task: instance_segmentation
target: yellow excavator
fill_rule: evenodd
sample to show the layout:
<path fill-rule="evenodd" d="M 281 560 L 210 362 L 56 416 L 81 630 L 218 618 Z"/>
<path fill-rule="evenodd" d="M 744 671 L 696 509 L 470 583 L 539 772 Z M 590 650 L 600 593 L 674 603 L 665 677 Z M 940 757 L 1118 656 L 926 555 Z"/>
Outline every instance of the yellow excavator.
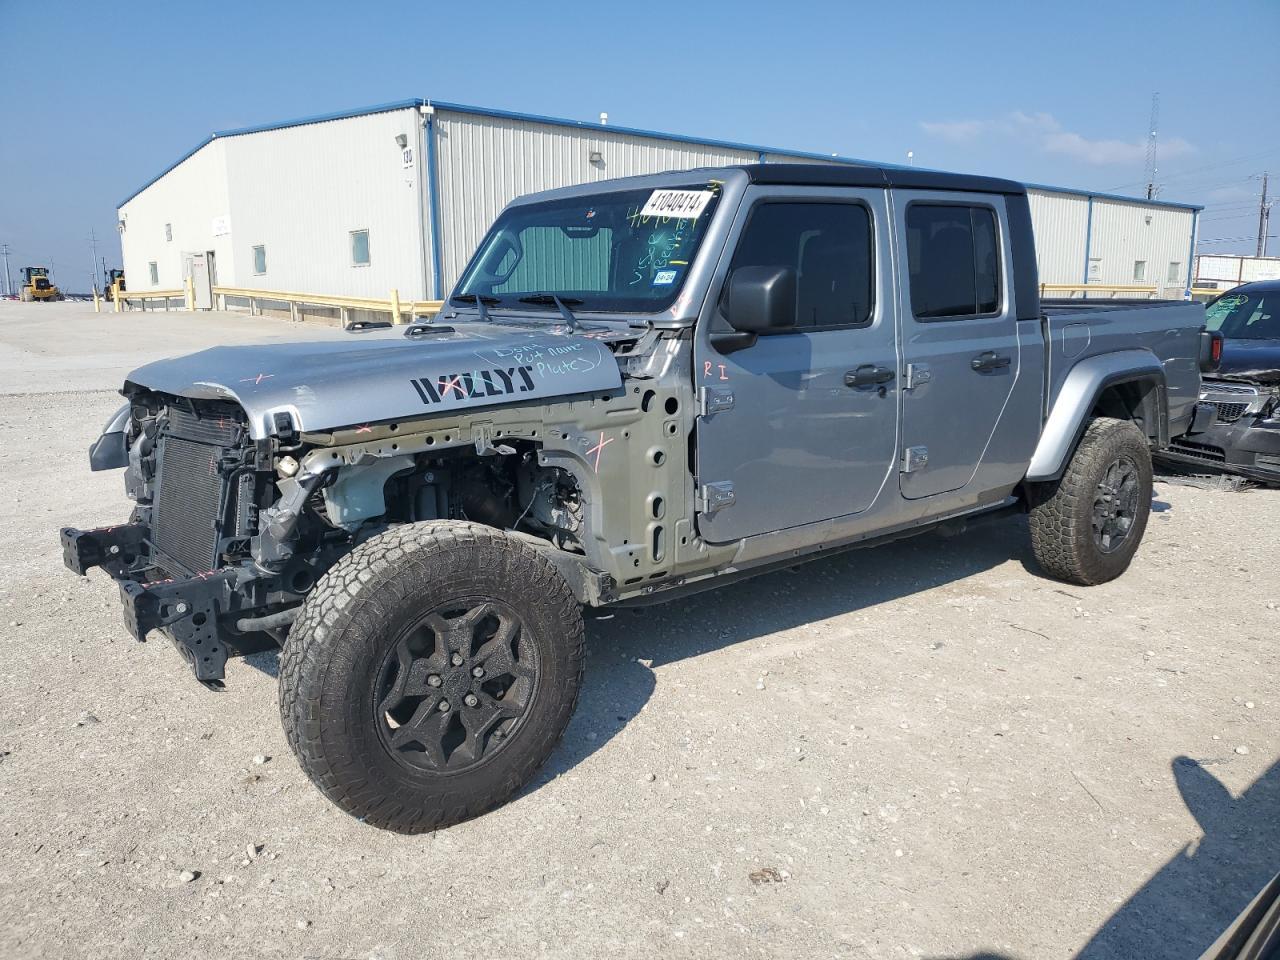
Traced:
<path fill-rule="evenodd" d="M 23 267 L 22 271 L 23 277 L 23 285 L 20 292 L 20 300 L 24 302 L 38 301 L 49 302 L 63 299 L 62 292 L 48 279 L 48 270 L 44 267 Z"/>

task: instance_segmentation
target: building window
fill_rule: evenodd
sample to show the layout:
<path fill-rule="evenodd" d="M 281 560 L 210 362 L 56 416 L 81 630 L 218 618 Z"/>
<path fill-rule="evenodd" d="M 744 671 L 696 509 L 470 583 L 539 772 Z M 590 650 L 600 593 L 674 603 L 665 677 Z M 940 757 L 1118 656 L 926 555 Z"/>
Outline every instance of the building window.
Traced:
<path fill-rule="evenodd" d="M 1146 261 L 1134 261 L 1133 280 L 1136 283 L 1144 282 L 1146 278 Z"/>
<path fill-rule="evenodd" d="M 357 266 L 368 265 L 370 261 L 369 231 L 365 229 L 350 232 L 351 264 Z"/>
<path fill-rule="evenodd" d="M 153 261 L 148 263 L 149 277 L 150 283 L 153 287 L 158 286 L 159 282 L 158 277 L 158 267 L 157 262 Z"/>
<path fill-rule="evenodd" d="M 264 245 L 256 245 L 252 247 L 253 261 L 253 273 L 256 275 L 264 275 L 266 272 L 266 254 Z"/>
<path fill-rule="evenodd" d="M 166 242 L 172 242 L 173 237 L 172 234 L 172 223 L 165 223 L 165 238 Z"/>
<path fill-rule="evenodd" d="M 1167 280 L 1168 283 L 1178 283 L 1181 277 L 1181 266 L 1180 262 L 1170 262 L 1168 267 Z"/>
<path fill-rule="evenodd" d="M 864 205 L 852 203 L 780 202 L 765 201 L 754 208 L 739 240 L 730 269 L 755 266 L 792 268 L 797 278 L 796 329 L 807 331 L 865 326 L 872 322 L 874 274 L 871 214 Z"/>
<path fill-rule="evenodd" d="M 994 210 L 988 207 L 942 204 L 913 203 L 908 208 L 906 218 L 911 301 L 915 318 L 926 320 L 941 320 L 993 315 L 999 312 L 1000 296 L 999 257 L 999 235 Z"/>

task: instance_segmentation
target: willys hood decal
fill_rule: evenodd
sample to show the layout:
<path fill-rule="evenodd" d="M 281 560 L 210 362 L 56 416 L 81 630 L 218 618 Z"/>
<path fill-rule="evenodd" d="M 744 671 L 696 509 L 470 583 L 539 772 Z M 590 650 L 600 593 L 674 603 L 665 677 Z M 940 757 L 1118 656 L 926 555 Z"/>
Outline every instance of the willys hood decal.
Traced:
<path fill-rule="evenodd" d="M 633 338 L 635 334 L 602 329 L 570 334 L 485 323 L 463 323 L 451 329 L 445 325 L 410 339 L 400 329 L 353 335 L 343 340 L 219 347 L 146 365 L 128 375 L 128 383 L 161 392 L 197 399 L 224 399 L 238 402 L 248 414 L 251 436 L 260 439 L 272 433 L 275 413 L 290 412 L 298 430 L 316 432 L 435 413 L 617 389 L 622 384 L 619 368 L 605 341 Z"/>

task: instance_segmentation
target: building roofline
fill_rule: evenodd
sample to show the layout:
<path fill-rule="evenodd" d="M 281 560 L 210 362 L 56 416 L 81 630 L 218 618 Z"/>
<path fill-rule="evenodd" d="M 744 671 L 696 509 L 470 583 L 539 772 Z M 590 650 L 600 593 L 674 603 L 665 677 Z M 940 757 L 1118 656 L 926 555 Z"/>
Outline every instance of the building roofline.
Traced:
<path fill-rule="evenodd" d="M 1205 206 L 1180 202 L 1134 197 L 1105 192 L 1055 186 L 1036 183 L 1026 183 L 1025 186 L 1030 190 L 1087 197 L 1093 199 L 1106 200 L 1144 205 L 1196 211 L 1203 211 Z"/>
<path fill-rule="evenodd" d="M 909 167 L 899 164 L 881 163 L 835 154 L 800 151 L 749 143 L 691 136 L 639 128 L 620 126 L 420 98 L 415 98 L 376 105 L 214 132 L 194 148 L 188 151 L 117 204 L 118 210 L 214 140 L 426 106 L 442 111 L 563 127 L 609 134 L 635 136 L 693 145 L 758 153 L 762 162 L 766 154 L 776 154 L 794 158 L 891 169 L 913 169 L 923 172 L 942 172 Z M 1159 200 L 1151 200 L 1083 190 L 1028 183 L 1026 188 L 1044 191 L 1181 209 L 1202 210 L 1202 206 Z"/>

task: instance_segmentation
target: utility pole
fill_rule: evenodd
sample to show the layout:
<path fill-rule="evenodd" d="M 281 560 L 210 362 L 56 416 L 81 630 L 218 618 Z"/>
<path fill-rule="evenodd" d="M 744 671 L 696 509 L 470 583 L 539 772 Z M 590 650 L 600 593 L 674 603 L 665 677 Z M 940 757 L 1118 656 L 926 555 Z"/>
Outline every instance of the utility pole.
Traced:
<path fill-rule="evenodd" d="M 1266 256 L 1269 223 L 1270 205 L 1268 201 L 1268 188 L 1269 174 L 1265 171 L 1262 177 L 1262 188 L 1260 201 L 1258 235 L 1256 253 L 1258 257 Z"/>
<path fill-rule="evenodd" d="M 91 228 L 88 240 L 91 247 L 91 269 L 90 273 L 91 289 L 95 294 L 98 290 L 98 285 L 96 277 L 97 265 L 98 258 L 96 252 L 96 246 L 97 242 L 95 229 Z"/>
<path fill-rule="evenodd" d="M 8 243 L 0 244 L 3 249 L 0 252 L 4 259 L 5 292 L 6 296 L 12 296 L 13 292 L 9 269 L 9 258 L 10 252 Z"/>
<path fill-rule="evenodd" d="M 1146 148 L 1145 177 L 1147 184 L 1147 191 L 1146 196 L 1148 200 L 1154 199 L 1158 191 L 1155 181 L 1157 170 L 1157 143 L 1159 108 L 1159 92 L 1153 94 L 1149 127 Z"/>

